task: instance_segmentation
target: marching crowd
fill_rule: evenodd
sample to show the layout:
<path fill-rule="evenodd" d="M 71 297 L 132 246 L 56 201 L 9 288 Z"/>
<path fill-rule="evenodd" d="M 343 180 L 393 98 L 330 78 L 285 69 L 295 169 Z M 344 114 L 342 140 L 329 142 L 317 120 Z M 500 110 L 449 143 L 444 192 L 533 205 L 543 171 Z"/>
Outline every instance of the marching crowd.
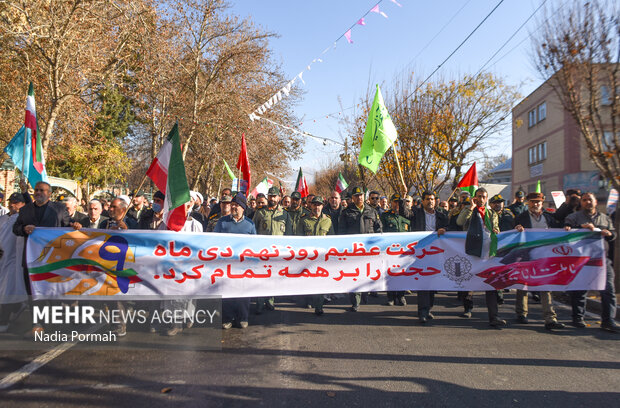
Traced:
<path fill-rule="evenodd" d="M 508 206 L 501 194 L 489 198 L 485 188 L 478 188 L 472 197 L 467 191 L 440 202 L 435 193 L 424 191 L 416 198 L 394 194 L 387 198 L 375 190 L 366 195 L 361 187 L 350 187 L 345 196 L 333 191 L 327 199 L 311 194 L 303 198 L 298 191 L 284 196 L 277 187 L 271 187 L 267 193 L 248 198 L 242 193 L 234 193 L 229 189 L 222 190 L 219 199 L 205 200 L 201 193 L 191 192 L 191 200 L 186 205 L 187 219 L 182 231 L 246 234 L 287 235 L 373 234 L 387 232 L 432 231 L 440 235 L 448 231 L 467 231 L 466 254 L 482 257 L 489 253 L 490 234 L 514 229 L 520 231 L 530 228 L 582 228 L 600 231 L 605 240 L 607 254 L 605 290 L 601 291 L 601 329 L 618 333 L 618 326 L 615 322 L 616 302 L 611 250 L 616 234 L 611 217 L 597 210 L 597 199 L 593 193 L 567 190 L 566 201 L 554 213 L 543 209 L 544 194 L 517 191 L 513 202 Z M 164 194 L 156 191 L 150 204 L 141 191 L 132 197 L 120 196 L 109 201 L 94 199 L 82 205 L 88 213 L 78 212 L 78 201 L 72 196 L 59 201 L 51 201 L 52 192 L 49 183 L 41 182 L 35 185 L 32 198 L 23 184 L 21 193 L 13 193 L 8 200 L 8 209 L 0 209 L 5 214 L 0 217 L 0 293 L 15 295 L 0 300 L 0 332 L 6 332 L 9 324 L 24 309 L 26 294 L 30 294 L 29 277 L 23 261 L 24 242 L 20 237 L 27 237 L 37 227 L 60 227 L 106 229 L 138 229 L 149 230 L 166 229 L 163 220 Z M 222 329 L 248 327 L 251 298 L 223 299 L 222 308 Z M 551 331 L 563 329 L 565 324 L 558 322 L 550 291 L 530 294 L 540 299 L 546 329 Z M 507 322 L 499 317 L 499 305 L 503 303 L 503 291 L 490 290 L 485 293 L 489 324 L 494 327 L 506 326 Z M 417 291 L 417 318 L 423 326 L 435 318 L 432 312 L 435 291 Z M 573 327 L 585 328 L 586 291 L 570 291 Z M 516 322 L 528 324 L 528 291 L 516 290 Z M 329 295 L 302 296 L 304 305 L 314 309 L 315 315 L 322 316 L 324 303 L 330 299 Z M 473 292 L 458 292 L 463 307 L 462 318 L 472 318 Z M 350 293 L 351 311 L 356 313 L 369 296 L 379 296 L 375 293 Z M 255 314 L 276 309 L 275 298 L 256 298 Z M 406 292 L 387 292 L 386 306 L 406 305 Z M 162 301 L 162 309 L 190 308 L 192 300 Z M 181 325 L 161 328 L 151 326 L 151 331 L 174 335 L 183 330 Z M 121 323 L 115 332 L 122 337 L 126 331 L 126 325 Z M 41 325 L 35 325 L 29 335 L 45 331 Z M 122 310 L 124 302 L 117 302 L 116 306 Z"/>

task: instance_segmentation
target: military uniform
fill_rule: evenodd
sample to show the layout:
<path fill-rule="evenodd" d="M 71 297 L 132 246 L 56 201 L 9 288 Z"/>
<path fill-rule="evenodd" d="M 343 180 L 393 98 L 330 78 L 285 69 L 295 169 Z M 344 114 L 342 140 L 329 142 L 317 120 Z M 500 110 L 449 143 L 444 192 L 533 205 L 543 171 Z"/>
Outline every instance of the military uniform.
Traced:
<path fill-rule="evenodd" d="M 513 213 L 514 217 L 518 217 L 521 213 L 525 212 L 529 209 L 528 208 L 524 203 L 520 203 L 516 202 L 507 207 L 512 213 Z M 526 194 L 522 191 L 517 191 L 517 193 L 515 193 L 515 198 L 524 198 Z"/>
<path fill-rule="evenodd" d="M 391 209 L 383 212 L 380 217 L 384 233 L 385 232 L 409 232 L 411 229 L 410 224 L 410 220 L 400 215 L 398 211 Z M 405 291 L 387 291 L 388 303 L 386 304 L 391 306 L 397 303 L 400 305 L 406 305 L 405 295 Z M 393 194 L 390 201 L 400 200 L 400 196 L 397 194 Z"/>
<path fill-rule="evenodd" d="M 286 235 L 292 235 L 292 225 L 290 216 L 288 211 L 278 204 L 273 210 L 268 207 L 264 207 L 257 209 L 254 215 L 253 220 L 258 235 L 275 235 L 279 236 Z M 268 298 L 256 298 L 257 306 L 256 313 L 260 314 L 265 306 L 270 310 L 276 309 L 274 305 L 275 301 L 274 297 Z M 279 191 L 277 187 L 271 187 L 268 192 L 268 196 L 279 195 Z"/>
<path fill-rule="evenodd" d="M 205 229 L 205 232 L 213 232 L 217 223 L 221 217 L 221 213 L 217 213 L 213 214 L 208 218 L 207 225 Z"/>
<path fill-rule="evenodd" d="M 288 213 L 291 221 L 291 229 L 292 235 L 305 235 L 302 231 L 302 222 L 310 213 L 310 211 L 304 207 L 301 206 L 295 210 L 285 209 Z"/>

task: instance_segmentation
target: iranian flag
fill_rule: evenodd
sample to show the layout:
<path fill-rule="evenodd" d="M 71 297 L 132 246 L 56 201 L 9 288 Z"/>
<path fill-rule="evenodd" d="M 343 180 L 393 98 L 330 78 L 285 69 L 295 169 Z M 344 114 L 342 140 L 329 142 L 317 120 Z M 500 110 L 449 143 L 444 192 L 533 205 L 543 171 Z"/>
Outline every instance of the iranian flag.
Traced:
<path fill-rule="evenodd" d="M 307 183 L 305 177 L 302 172 L 302 171 L 301 167 L 298 174 L 298 176 L 295 187 L 295 191 L 296 191 L 300 193 L 302 198 L 307 196 L 309 195 L 309 191 Z"/>
<path fill-rule="evenodd" d="M 261 193 L 267 195 L 269 188 L 273 186 L 273 180 L 271 180 L 266 177 L 252 190 L 251 195 L 256 198 L 259 193 Z"/>
<path fill-rule="evenodd" d="M 335 189 L 338 193 L 342 193 L 348 186 L 348 184 L 341 173 L 339 173 L 338 180 L 337 180 Z"/>
<path fill-rule="evenodd" d="M 46 173 L 42 145 L 40 134 L 37 123 L 37 118 L 33 84 L 30 82 L 26 105 L 25 120 L 24 124 L 15 135 L 4 150 L 11 158 L 14 163 L 28 180 L 33 187 L 38 182 L 43 181 L 47 182 L 48 178 Z"/>
<path fill-rule="evenodd" d="M 465 174 L 459 183 L 458 182 L 457 188 L 459 188 L 463 191 L 467 191 L 473 196 L 475 192 L 479 185 L 478 183 L 478 179 L 475 161 L 470 168 Z"/>
<path fill-rule="evenodd" d="M 160 191 L 165 194 L 164 211 L 164 222 L 169 230 L 180 231 L 183 227 L 187 218 L 184 204 L 190 201 L 190 196 L 181 149 L 178 124 L 175 124 L 161 148 L 160 151 L 151 164 L 147 172 L 147 176 L 151 179 Z"/>

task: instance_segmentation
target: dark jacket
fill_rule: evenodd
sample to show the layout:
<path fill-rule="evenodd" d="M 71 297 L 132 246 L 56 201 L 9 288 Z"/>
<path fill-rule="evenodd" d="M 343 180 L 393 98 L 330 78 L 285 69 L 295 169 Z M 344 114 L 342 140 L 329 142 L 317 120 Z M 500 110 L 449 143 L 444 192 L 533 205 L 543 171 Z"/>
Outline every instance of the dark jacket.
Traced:
<path fill-rule="evenodd" d="M 338 221 L 339 230 L 338 234 L 359 234 L 378 233 L 382 232 L 382 225 L 378 214 L 375 209 L 367 205 L 364 206 L 363 213 L 354 205 L 352 205 L 343 210 Z"/>
<path fill-rule="evenodd" d="M 88 215 L 78 211 L 76 211 L 71 219 L 71 223 L 77 222 L 81 224 L 82 226 L 83 227 L 88 228 L 90 221 Z"/>
<path fill-rule="evenodd" d="M 101 215 L 96 225 L 90 226 L 90 219 L 87 220 L 87 224 L 82 226 L 85 228 L 90 228 L 99 229 L 101 225 L 104 221 L 108 219 L 109 218 L 102 215 Z"/>
<path fill-rule="evenodd" d="M 33 225 L 36 227 L 69 227 L 71 220 L 65 204 L 61 202 L 55 202 L 49 201 L 46 209 L 41 220 L 37 222 L 35 214 L 35 205 L 33 202 L 26 205 L 20 209 L 18 217 L 13 227 L 13 232 L 19 236 L 25 236 L 24 227 L 28 225 Z"/>
<path fill-rule="evenodd" d="M 129 229 L 139 229 L 139 225 L 138 224 L 134 219 L 127 216 L 126 216 L 123 221 L 124 221 L 128 228 Z M 107 219 L 100 223 L 99 229 L 109 229 L 109 228 L 111 221 L 110 219 Z"/>
<path fill-rule="evenodd" d="M 323 214 L 327 215 L 331 218 L 334 231 L 337 234 L 339 230 L 339 224 L 338 222 L 341 214 L 344 208 L 340 205 L 338 209 L 332 209 L 330 205 L 326 204 L 323 209 Z"/>
<path fill-rule="evenodd" d="M 527 229 L 532 227 L 532 225 L 529 210 L 522 213 L 515 218 L 515 226 L 520 225 Z M 554 217 L 552 214 L 545 211 L 541 214 L 544 216 L 548 226 L 548 228 L 561 228 L 562 226 Z"/>
<path fill-rule="evenodd" d="M 402 206 L 398 208 L 401 210 L 401 214 L 410 220 L 411 231 L 426 231 L 426 223 L 425 210 L 421 208 L 414 207 L 410 210 Z M 447 215 L 439 211 L 435 211 L 436 220 L 435 231 L 436 231 L 442 228 L 444 229 L 448 229 L 449 219 Z"/>

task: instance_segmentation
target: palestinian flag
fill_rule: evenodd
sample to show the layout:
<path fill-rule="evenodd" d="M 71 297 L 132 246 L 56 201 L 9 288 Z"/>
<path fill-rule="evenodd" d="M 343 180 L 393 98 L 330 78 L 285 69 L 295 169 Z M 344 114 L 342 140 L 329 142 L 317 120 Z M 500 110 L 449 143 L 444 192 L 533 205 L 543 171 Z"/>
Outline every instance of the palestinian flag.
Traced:
<path fill-rule="evenodd" d="M 339 173 L 338 179 L 336 183 L 336 186 L 335 191 L 339 193 L 341 193 L 348 187 L 348 183 L 345 180 L 341 173 Z"/>
<path fill-rule="evenodd" d="M 25 122 L 9 143 L 4 150 L 11 158 L 14 163 L 28 180 L 33 187 L 38 182 L 43 181 L 47 182 L 48 178 L 46 173 L 42 145 L 40 134 L 38 127 L 33 84 L 30 82 L 26 105 Z"/>
<path fill-rule="evenodd" d="M 169 230 L 180 231 L 184 226 L 187 216 L 185 209 L 185 203 L 190 202 L 190 194 L 183 161 L 178 128 L 178 124 L 175 124 L 154 160 L 147 171 L 147 175 L 154 183 L 161 192 L 165 194 L 164 211 L 164 222 Z"/>
<path fill-rule="evenodd" d="M 307 196 L 309 195 L 309 191 L 307 183 L 305 177 L 302 172 L 302 171 L 301 167 L 298 174 L 298 176 L 295 187 L 295 191 L 300 192 L 302 198 Z"/>
<path fill-rule="evenodd" d="M 478 183 L 478 179 L 475 161 L 470 168 L 465 174 L 459 183 L 458 182 L 457 188 L 459 188 L 463 191 L 468 191 L 472 197 L 479 185 Z"/>

